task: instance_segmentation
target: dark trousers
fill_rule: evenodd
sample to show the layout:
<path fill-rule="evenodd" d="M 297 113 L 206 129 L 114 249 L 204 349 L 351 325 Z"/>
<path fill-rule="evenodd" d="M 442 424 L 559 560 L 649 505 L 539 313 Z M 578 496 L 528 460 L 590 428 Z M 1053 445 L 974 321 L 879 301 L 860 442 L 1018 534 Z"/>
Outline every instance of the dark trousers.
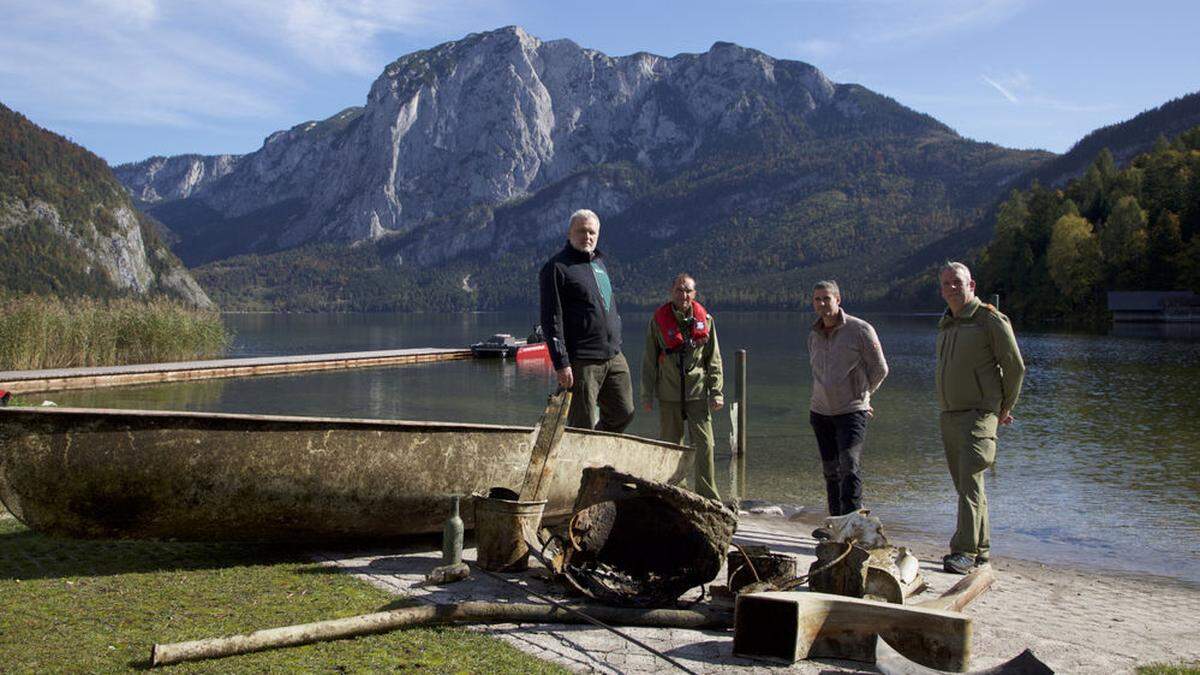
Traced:
<path fill-rule="evenodd" d="M 831 516 L 844 515 L 858 510 L 862 505 L 861 459 L 868 420 L 866 410 L 833 416 L 827 416 L 810 411 L 810 422 L 815 432 L 826 485 L 828 510 Z"/>
<path fill-rule="evenodd" d="M 620 353 L 608 360 L 572 360 L 571 365 L 574 377 L 573 396 L 568 416 L 568 426 L 621 433 L 632 421 L 634 414 L 631 374 L 624 355 Z"/>

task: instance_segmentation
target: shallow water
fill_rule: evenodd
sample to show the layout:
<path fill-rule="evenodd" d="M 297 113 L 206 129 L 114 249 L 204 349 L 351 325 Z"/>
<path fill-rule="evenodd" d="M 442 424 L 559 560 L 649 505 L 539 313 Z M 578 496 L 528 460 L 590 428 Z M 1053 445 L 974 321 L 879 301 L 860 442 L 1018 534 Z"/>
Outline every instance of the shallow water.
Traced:
<path fill-rule="evenodd" d="M 1001 429 L 996 469 L 987 475 L 994 555 L 1162 574 L 1200 582 L 1200 420 L 1195 411 L 1200 370 L 1200 326 L 1122 327 L 1110 335 L 1017 331 L 1029 372 L 1012 427 Z M 184 383 L 58 394 L 51 398 L 63 405 L 533 424 L 554 382 L 549 368 L 494 361 L 468 361 L 403 367 Z M 865 503 L 887 522 L 902 524 L 948 539 L 953 527 L 955 497 L 946 469 L 938 432 L 933 380 L 936 317 L 865 316 L 878 330 L 892 372 L 875 398 L 865 458 Z M 808 421 L 809 379 L 805 340 L 810 314 L 774 312 L 721 313 L 715 321 L 726 366 L 727 398 L 732 400 L 734 350 L 748 349 L 750 397 L 746 481 L 747 497 L 823 509 L 824 499 L 819 460 Z M 500 331 L 523 335 L 535 323 L 532 313 L 339 315 L 226 315 L 226 321 L 236 333 L 233 357 L 435 346 L 462 346 Z M 636 378 L 649 313 L 625 314 L 625 349 Z M 728 477 L 729 419 L 724 411 L 716 416 L 718 474 Z M 649 436 L 657 434 L 657 414 L 639 413 L 629 432 Z"/>

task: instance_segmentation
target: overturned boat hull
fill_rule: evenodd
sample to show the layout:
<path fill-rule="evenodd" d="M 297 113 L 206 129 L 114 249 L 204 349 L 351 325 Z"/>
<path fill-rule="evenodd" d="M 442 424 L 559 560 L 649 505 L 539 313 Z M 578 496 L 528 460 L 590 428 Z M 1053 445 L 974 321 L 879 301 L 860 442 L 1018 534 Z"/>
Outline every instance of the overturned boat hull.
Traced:
<path fill-rule="evenodd" d="M 26 526 L 48 534 L 88 538 L 137 538 L 224 541 L 330 542 L 379 540 L 439 531 L 449 511 L 450 495 L 464 495 L 496 486 L 519 488 L 524 478 L 534 438 L 533 427 L 153 411 L 52 408 L 6 408 L 0 411 L 0 500 Z M 569 428 L 563 435 L 546 511 L 547 519 L 569 516 L 584 468 L 608 465 L 649 480 L 678 483 L 688 474 L 692 461 L 690 448 L 631 436 Z M 462 514 L 469 526 L 474 518 L 469 503 Z"/>

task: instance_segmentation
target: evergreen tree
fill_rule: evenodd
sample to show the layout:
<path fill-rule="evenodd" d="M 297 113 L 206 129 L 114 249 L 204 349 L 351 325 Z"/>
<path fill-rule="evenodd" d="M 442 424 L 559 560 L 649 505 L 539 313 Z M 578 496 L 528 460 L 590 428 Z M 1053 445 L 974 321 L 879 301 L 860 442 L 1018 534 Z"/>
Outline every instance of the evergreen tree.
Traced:
<path fill-rule="evenodd" d="M 1125 196 L 1118 201 L 1110 216 L 1103 226 L 1100 233 L 1100 247 L 1105 264 L 1106 276 L 1113 284 L 1113 289 L 1132 289 L 1141 287 L 1144 280 L 1144 271 L 1147 242 L 1147 216 L 1135 197 Z"/>
<path fill-rule="evenodd" d="M 1164 210 L 1154 222 L 1148 232 L 1147 259 L 1149 269 L 1146 278 L 1147 287 L 1152 290 L 1170 290 L 1176 287 L 1181 256 L 1184 252 L 1179 219 L 1175 214 Z"/>

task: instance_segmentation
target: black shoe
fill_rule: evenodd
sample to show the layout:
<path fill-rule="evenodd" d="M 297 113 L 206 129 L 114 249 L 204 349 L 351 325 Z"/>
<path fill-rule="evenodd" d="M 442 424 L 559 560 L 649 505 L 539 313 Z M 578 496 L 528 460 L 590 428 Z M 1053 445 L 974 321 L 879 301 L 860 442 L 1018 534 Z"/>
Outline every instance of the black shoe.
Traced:
<path fill-rule="evenodd" d="M 817 528 L 812 531 L 811 536 L 818 541 L 827 541 L 833 538 L 832 532 L 823 526 Z"/>
<path fill-rule="evenodd" d="M 984 558 L 976 557 L 974 564 L 974 568 L 985 568 L 990 567 L 990 561 L 988 558 Z"/>
<path fill-rule="evenodd" d="M 943 559 L 943 568 L 945 572 L 962 575 L 968 574 L 975 567 L 975 561 L 972 557 L 962 553 L 955 553 L 947 555 Z"/>

